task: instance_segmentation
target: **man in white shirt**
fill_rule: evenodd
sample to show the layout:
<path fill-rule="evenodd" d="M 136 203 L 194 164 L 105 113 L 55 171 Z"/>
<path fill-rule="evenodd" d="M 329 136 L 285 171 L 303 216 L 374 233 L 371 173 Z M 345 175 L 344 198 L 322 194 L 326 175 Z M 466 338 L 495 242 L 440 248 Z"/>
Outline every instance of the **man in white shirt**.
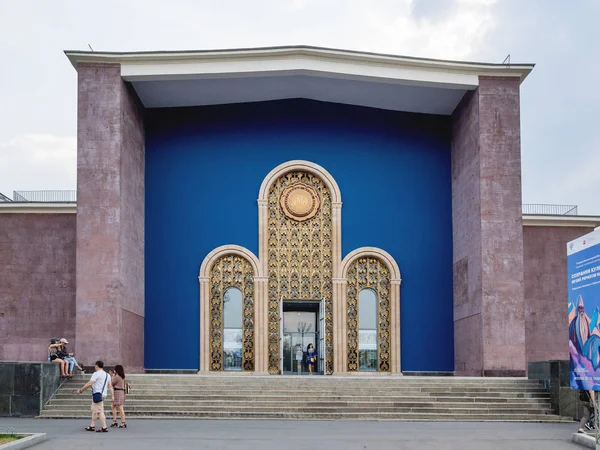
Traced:
<path fill-rule="evenodd" d="M 91 407 L 92 415 L 90 426 L 84 428 L 88 431 L 108 432 L 104 410 L 104 399 L 107 395 L 107 390 L 111 390 L 111 398 L 113 395 L 113 390 L 110 375 L 103 370 L 104 365 L 102 360 L 95 363 L 95 371 L 92 375 L 91 379 L 80 389 L 75 393 L 80 394 L 91 386 L 92 390 L 92 394 L 97 393 L 102 393 L 102 401 L 95 403 L 93 402 Z M 95 430 L 95 424 L 98 419 L 100 419 L 101 429 Z"/>

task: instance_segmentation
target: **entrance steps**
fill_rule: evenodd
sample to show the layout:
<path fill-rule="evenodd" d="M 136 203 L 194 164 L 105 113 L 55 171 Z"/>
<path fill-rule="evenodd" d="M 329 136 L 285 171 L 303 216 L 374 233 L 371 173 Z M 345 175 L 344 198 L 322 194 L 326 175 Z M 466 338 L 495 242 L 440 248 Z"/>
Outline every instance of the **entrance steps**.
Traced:
<path fill-rule="evenodd" d="M 289 376 L 176 375 L 132 375 L 126 376 L 133 389 L 127 397 L 125 409 L 130 418 L 281 419 L 301 419 L 316 420 L 323 419 L 467 421 L 516 421 L 557 422 L 572 421 L 553 414 L 549 393 L 536 381 L 518 378 L 413 377 Z M 88 381 L 90 375 L 78 375 L 72 380 L 65 382 L 43 409 L 40 418 L 88 418 L 90 414 L 90 391 L 78 396 L 73 392 Z M 108 400 L 105 409 L 109 411 Z"/>

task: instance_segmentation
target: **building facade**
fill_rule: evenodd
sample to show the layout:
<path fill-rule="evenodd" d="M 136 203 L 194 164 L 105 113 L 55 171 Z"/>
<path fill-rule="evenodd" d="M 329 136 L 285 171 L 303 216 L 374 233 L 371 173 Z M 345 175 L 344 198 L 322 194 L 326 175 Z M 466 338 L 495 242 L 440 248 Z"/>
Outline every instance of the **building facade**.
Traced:
<path fill-rule="evenodd" d="M 131 371 L 164 370 L 282 374 L 305 370 L 307 344 L 316 347 L 315 371 L 326 374 L 453 372 L 460 375 L 524 375 L 529 361 L 566 355 L 566 274 L 562 277 L 566 242 L 598 225 L 598 218 L 523 216 L 521 200 L 519 89 L 533 65 L 500 65 L 441 61 L 303 47 L 198 52 L 110 53 L 66 52 L 78 73 L 78 172 L 77 205 L 7 203 L 0 208 L 0 225 L 6 256 L 4 288 L 0 288 L 8 313 L 6 332 L 10 342 L 0 346 L 1 359 L 31 359 L 29 352 L 44 353 L 44 343 L 50 335 L 74 336 L 78 355 L 127 365 Z"/>

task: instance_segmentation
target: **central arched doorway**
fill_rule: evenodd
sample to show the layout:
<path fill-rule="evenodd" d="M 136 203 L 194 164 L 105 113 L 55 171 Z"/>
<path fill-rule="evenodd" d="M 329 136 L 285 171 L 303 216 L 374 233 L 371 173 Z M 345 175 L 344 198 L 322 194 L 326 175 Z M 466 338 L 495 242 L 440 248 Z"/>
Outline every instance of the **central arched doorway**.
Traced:
<path fill-rule="evenodd" d="M 311 342 L 317 350 L 316 370 L 321 373 L 372 372 L 400 373 L 399 295 L 400 273 L 394 259 L 382 250 L 369 248 L 355 250 L 341 261 L 341 193 L 335 180 L 324 168 L 307 161 L 291 161 L 274 168 L 263 181 L 258 196 L 259 237 L 259 258 L 240 246 L 226 245 L 218 248 L 205 258 L 200 271 L 201 335 L 200 372 L 227 370 L 237 366 L 241 372 L 278 374 L 295 373 L 305 366 L 306 345 Z M 242 292 L 246 292 L 237 307 L 245 315 L 238 321 L 231 319 L 229 323 L 245 324 L 239 330 L 224 326 L 224 298 L 227 292 Z M 246 267 L 243 284 L 222 270 L 224 257 L 231 254 L 241 258 L 237 265 Z M 373 291 L 376 301 L 363 301 L 363 313 L 359 311 L 361 291 L 354 287 Z M 369 281 L 363 283 L 363 262 L 367 260 Z M 225 336 L 239 336 L 240 343 L 224 342 Z M 371 281 L 375 268 L 378 280 Z M 364 327 L 358 324 L 362 316 Z"/>

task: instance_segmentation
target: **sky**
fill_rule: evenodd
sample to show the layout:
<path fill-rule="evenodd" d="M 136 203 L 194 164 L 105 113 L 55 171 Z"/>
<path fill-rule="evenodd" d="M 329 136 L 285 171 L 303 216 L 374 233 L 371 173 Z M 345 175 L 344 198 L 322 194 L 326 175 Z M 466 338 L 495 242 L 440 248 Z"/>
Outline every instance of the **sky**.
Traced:
<path fill-rule="evenodd" d="M 411 56 L 501 63 L 510 53 L 512 62 L 536 63 L 536 67 L 521 86 L 521 114 L 523 202 L 578 205 L 580 214 L 600 215 L 600 34 L 597 23 L 600 12 L 600 0 L 413 0 L 183 0 L 104 0 L 97 2 L 52 0 L 0 0 L 0 192 L 12 198 L 13 190 L 76 189 L 76 72 L 62 52 L 66 49 L 106 51 L 185 50 L 290 45 L 308 45 Z"/>

